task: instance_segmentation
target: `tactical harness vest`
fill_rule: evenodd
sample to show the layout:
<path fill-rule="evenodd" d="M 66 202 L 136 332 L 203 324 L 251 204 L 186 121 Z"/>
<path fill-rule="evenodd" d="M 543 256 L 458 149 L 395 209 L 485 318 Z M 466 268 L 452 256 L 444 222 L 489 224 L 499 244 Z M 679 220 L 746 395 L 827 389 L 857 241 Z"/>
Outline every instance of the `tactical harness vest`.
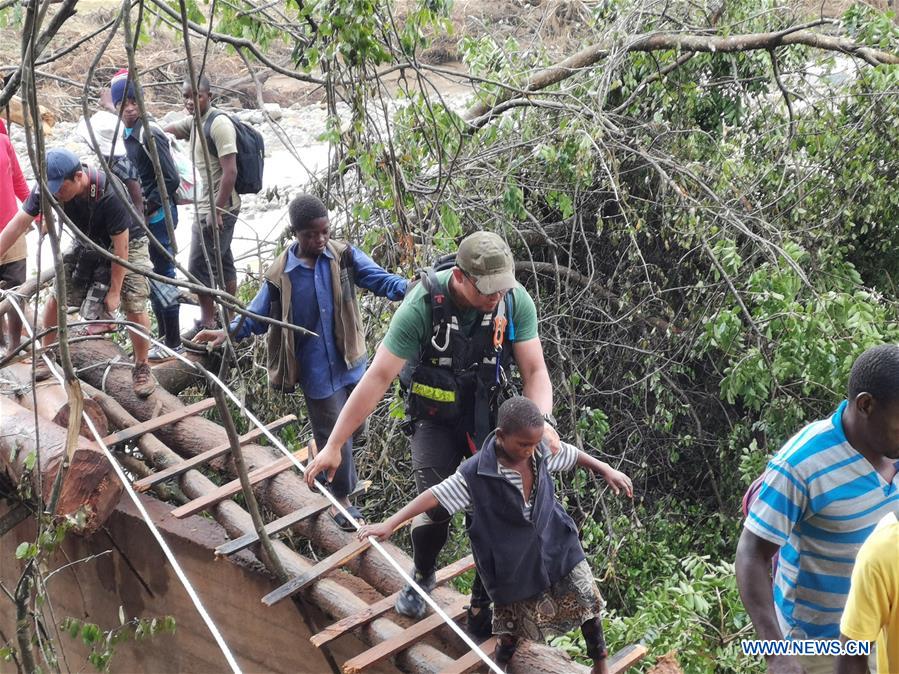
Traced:
<path fill-rule="evenodd" d="M 432 327 L 430 338 L 421 345 L 419 360 L 413 366 L 407 392 L 407 413 L 412 421 L 429 420 L 460 427 L 468 432 L 475 448 L 479 448 L 495 426 L 497 410 L 504 394 L 511 385 L 509 381 L 509 367 L 512 356 L 511 341 L 514 337 L 514 327 L 511 321 L 513 305 L 512 291 L 508 292 L 491 313 L 479 314 L 469 335 L 462 330 L 458 310 L 441 288 L 434 267 L 420 271 L 421 282 L 428 294 L 426 299 L 431 305 Z"/>

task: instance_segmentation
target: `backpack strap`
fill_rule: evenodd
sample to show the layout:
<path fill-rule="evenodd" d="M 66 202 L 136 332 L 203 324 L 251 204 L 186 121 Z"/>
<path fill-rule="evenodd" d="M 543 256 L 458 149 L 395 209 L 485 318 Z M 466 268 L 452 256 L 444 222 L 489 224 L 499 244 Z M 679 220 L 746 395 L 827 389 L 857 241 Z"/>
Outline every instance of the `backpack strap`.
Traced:
<path fill-rule="evenodd" d="M 443 354 L 449 349 L 451 342 L 451 327 L 448 319 L 447 294 L 441 290 L 434 267 L 428 267 L 420 272 L 421 282 L 428 291 L 431 308 L 432 322 L 432 336 L 429 344 L 439 353 Z"/>
<path fill-rule="evenodd" d="M 221 114 L 226 114 L 216 110 L 210 110 L 206 120 L 205 121 L 203 127 L 203 133 L 206 138 L 209 151 L 213 156 L 218 157 L 218 152 L 211 134 L 211 127 L 214 120 Z"/>
<path fill-rule="evenodd" d="M 93 233 L 93 222 L 96 208 L 105 191 L 106 186 L 105 173 L 101 175 L 100 170 L 87 166 L 87 173 L 90 184 L 88 196 L 88 208 L 89 214 L 87 235 L 90 238 Z"/>

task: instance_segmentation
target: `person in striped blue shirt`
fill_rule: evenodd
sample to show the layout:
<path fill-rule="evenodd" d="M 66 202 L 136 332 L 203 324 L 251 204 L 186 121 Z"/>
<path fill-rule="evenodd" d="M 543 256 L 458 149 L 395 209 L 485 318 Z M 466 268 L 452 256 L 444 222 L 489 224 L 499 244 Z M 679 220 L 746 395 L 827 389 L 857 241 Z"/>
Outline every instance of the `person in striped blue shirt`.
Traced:
<path fill-rule="evenodd" d="M 830 417 L 809 424 L 785 444 L 769 463 L 763 484 L 745 522 L 736 553 L 736 572 L 739 591 L 760 640 L 824 640 L 840 638 L 840 618 L 847 598 L 853 566 L 859 548 L 883 516 L 896 509 L 899 496 L 899 345 L 882 345 L 867 350 L 852 364 L 847 397 Z M 768 673 L 831 674 L 836 658 L 830 655 L 773 656 L 767 658 Z M 769 576 L 773 554 L 780 553 L 773 586 Z"/>

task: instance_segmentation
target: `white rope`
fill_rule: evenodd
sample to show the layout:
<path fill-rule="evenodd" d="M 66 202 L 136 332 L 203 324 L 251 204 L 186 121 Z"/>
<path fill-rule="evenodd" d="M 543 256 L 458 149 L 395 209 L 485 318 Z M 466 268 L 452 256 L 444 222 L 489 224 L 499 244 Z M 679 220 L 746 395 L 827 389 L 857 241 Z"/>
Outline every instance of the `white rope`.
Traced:
<path fill-rule="evenodd" d="M 113 365 L 117 363 L 120 359 L 120 355 L 116 355 L 112 360 L 107 361 L 101 380 L 100 385 L 100 389 L 103 393 L 107 393 L 106 388 L 106 384 L 107 378 L 111 370 Z"/>
<path fill-rule="evenodd" d="M 83 417 L 94 436 L 99 447 L 100 446 L 134 504 L 159 544 L 198 612 L 218 644 L 232 671 L 236 674 L 243 674 L 223 637 L 202 603 L 200 599 L 174 555 L 140 500 L 120 465 L 104 442 L 89 415 L 83 410 Z M 44 353 L 42 358 L 59 383 L 64 386 L 65 382 L 55 363 Z M 27 328 L 29 337 L 33 337 L 33 332 L 18 304 L 17 300 L 8 293 L 0 291 L 9 297 L 14 308 L 23 319 L 23 323 Z"/>

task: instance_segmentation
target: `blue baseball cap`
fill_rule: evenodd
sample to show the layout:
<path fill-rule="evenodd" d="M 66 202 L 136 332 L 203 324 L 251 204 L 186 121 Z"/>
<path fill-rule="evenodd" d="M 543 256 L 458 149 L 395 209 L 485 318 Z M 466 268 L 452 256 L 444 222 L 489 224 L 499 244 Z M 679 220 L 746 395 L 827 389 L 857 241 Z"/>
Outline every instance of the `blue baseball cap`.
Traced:
<path fill-rule="evenodd" d="M 77 169 L 81 169 L 82 165 L 81 161 L 78 156 L 69 150 L 62 148 L 56 148 L 49 150 L 46 154 L 46 165 L 47 183 L 51 193 L 55 195 L 60 190 L 63 180 L 70 175 Z"/>
<path fill-rule="evenodd" d="M 136 99 L 133 82 L 129 81 L 129 71 L 126 69 L 121 69 L 115 74 L 111 80 L 110 87 L 112 102 L 118 108 L 124 98 Z"/>

